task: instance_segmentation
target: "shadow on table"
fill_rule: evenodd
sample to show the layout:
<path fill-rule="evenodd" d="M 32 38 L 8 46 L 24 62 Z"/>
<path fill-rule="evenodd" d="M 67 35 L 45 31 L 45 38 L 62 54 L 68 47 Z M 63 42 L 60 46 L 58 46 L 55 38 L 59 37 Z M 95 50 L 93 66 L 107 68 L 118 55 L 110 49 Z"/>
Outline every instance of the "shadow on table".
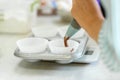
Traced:
<path fill-rule="evenodd" d="M 74 67 L 81 67 L 81 68 L 86 66 L 90 64 L 80 64 L 76 63 L 66 64 L 59 64 L 55 62 L 43 61 L 35 62 L 31 63 L 33 62 L 28 62 L 24 60 L 22 60 L 19 64 L 18 66 L 24 68 L 31 69 L 35 69 L 48 70 L 55 70 L 59 68 L 66 67 L 68 67 L 68 69 Z"/>
<path fill-rule="evenodd" d="M 75 73 L 79 71 L 80 70 L 85 70 L 85 68 L 86 68 L 90 65 L 88 64 L 79 64 L 75 63 L 67 64 L 59 64 L 54 62 L 42 61 L 33 63 L 27 62 L 23 60 L 17 65 L 17 66 L 15 70 L 16 73 L 18 74 L 22 74 L 29 75 L 27 74 L 31 75 L 35 75 L 40 74 L 44 75 L 51 74 L 51 72 L 56 72 L 60 73 L 63 72 L 64 73 L 65 72 L 69 74 L 71 72 L 75 72 Z"/>

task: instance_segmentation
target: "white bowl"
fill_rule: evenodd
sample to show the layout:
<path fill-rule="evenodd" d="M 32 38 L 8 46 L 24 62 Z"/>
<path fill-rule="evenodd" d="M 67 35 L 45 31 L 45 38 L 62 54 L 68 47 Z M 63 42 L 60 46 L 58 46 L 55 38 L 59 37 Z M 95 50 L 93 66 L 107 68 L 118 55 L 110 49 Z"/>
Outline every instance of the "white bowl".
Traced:
<path fill-rule="evenodd" d="M 82 27 L 76 34 L 71 37 L 73 39 L 75 39 L 83 37 L 85 33 L 85 31 Z M 68 29 L 69 28 L 65 26 L 63 27 L 58 29 L 58 31 L 61 37 L 63 38 L 65 35 Z"/>
<path fill-rule="evenodd" d="M 79 43 L 73 40 L 68 40 L 68 47 L 65 47 L 64 44 L 64 40 L 62 39 L 55 39 L 57 40 L 53 40 L 49 42 L 49 47 L 52 53 L 57 54 L 71 54 L 75 52 L 76 52 L 77 48 L 78 50 L 79 44 Z"/>
<path fill-rule="evenodd" d="M 33 26 L 32 31 L 35 37 L 39 37 L 48 38 L 55 37 L 57 35 L 58 31 L 59 30 L 55 27 L 51 27 L 47 26 L 49 27 L 34 27 Z"/>
<path fill-rule="evenodd" d="M 24 38 L 26 39 L 22 39 L 17 41 L 17 45 L 21 52 L 26 53 L 33 53 L 44 52 L 46 49 L 48 44 L 48 40 L 40 38 Z"/>

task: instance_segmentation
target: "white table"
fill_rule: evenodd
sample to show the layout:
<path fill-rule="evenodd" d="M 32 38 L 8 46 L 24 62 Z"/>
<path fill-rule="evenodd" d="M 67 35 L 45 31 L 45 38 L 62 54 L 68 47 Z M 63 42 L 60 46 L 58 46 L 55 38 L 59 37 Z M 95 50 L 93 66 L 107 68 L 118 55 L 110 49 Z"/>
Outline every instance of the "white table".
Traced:
<path fill-rule="evenodd" d="M 76 64 L 62 65 L 54 63 L 46 62 L 29 63 L 22 60 L 23 59 L 18 58 L 13 55 L 14 51 L 16 48 L 16 40 L 20 39 L 21 38 L 26 37 L 26 35 L 5 35 L 1 34 L 0 37 L 0 80 L 120 80 L 120 74 L 118 73 L 113 73 L 108 70 L 102 62 L 101 60 L 95 63 L 89 64 Z"/>

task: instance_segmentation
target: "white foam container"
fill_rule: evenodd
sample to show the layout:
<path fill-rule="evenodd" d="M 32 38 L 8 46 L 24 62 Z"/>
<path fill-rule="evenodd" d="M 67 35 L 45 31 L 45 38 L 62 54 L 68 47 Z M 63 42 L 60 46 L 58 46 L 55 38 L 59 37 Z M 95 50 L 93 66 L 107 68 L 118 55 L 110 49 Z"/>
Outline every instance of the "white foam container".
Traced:
<path fill-rule="evenodd" d="M 47 38 L 51 38 L 56 36 L 58 32 L 58 29 L 55 27 L 46 27 L 48 28 L 44 27 L 34 27 L 33 26 L 32 31 L 35 37 Z"/>
<path fill-rule="evenodd" d="M 40 60 L 55 61 L 58 63 L 63 64 L 67 64 L 75 61 L 75 60 L 80 58 L 83 57 L 86 51 L 88 39 L 88 37 L 85 37 L 81 38 L 75 41 L 80 42 L 79 46 L 76 52 L 72 54 L 68 53 L 64 54 L 55 54 L 50 51 L 48 47 L 44 52 L 32 53 L 27 53 L 21 52 L 19 48 L 16 49 L 14 53 L 15 56 L 22 58 L 25 60 L 29 61 L 30 62 L 35 62 Z M 78 63 L 80 62 L 79 60 Z M 34 36 L 33 38 L 35 38 Z"/>
<path fill-rule="evenodd" d="M 56 54 L 70 54 L 75 53 L 79 46 L 79 43 L 77 41 L 73 40 L 68 40 L 68 47 L 65 47 L 64 42 L 64 40 L 62 39 L 55 39 L 57 40 L 53 40 L 49 42 L 49 46 L 51 53 Z"/>
<path fill-rule="evenodd" d="M 48 40 L 41 38 L 25 38 L 20 40 L 19 40 L 16 42 L 18 47 L 19 48 L 21 52 L 26 53 L 31 53 L 44 52 L 46 49 L 48 44 Z"/>

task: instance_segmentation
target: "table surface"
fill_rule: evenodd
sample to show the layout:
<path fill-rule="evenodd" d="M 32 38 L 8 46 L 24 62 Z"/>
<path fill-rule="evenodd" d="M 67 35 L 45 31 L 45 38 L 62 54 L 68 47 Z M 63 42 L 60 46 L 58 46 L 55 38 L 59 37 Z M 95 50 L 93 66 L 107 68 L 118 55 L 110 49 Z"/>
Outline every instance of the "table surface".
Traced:
<path fill-rule="evenodd" d="M 16 40 L 26 37 L 26 35 L 5 35 L 1 34 L 0 37 L 0 80 L 10 80 L 8 79 L 15 80 L 48 80 L 81 80 L 97 80 L 119 80 L 120 78 L 119 73 L 116 73 L 110 72 L 102 62 L 100 59 L 98 62 L 97 62 L 89 64 L 75 64 L 61 65 L 56 63 L 48 62 L 42 62 L 30 63 L 26 62 L 23 60 L 19 58 L 14 56 L 13 54 L 15 49 L 16 49 Z"/>
<path fill-rule="evenodd" d="M 0 34 L 0 80 L 120 80 L 120 73 L 112 72 L 110 72 L 104 64 L 101 59 L 97 62 L 89 64 L 71 64 L 63 65 L 51 62 L 40 62 L 32 63 L 26 62 L 23 60 L 19 58 L 14 56 L 14 51 L 16 48 L 16 41 L 20 39 L 29 36 L 27 35 L 16 35 L 4 34 Z M 91 45 L 95 44 L 94 41 L 91 41 Z"/>

